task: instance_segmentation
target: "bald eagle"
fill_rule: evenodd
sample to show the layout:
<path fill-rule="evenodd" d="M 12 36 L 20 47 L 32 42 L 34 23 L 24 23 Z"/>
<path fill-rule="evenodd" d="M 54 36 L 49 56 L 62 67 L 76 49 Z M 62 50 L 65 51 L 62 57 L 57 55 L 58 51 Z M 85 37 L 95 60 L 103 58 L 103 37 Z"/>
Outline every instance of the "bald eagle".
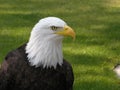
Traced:
<path fill-rule="evenodd" d="M 46 90 L 72 90 L 74 79 L 74 77 L 72 67 L 64 58 L 63 60 L 62 45 L 62 41 L 65 35 L 66 36 L 70 36 L 74 38 L 75 38 L 75 33 L 72 28 L 67 25 L 62 19 L 55 17 L 47 17 L 42 19 L 33 27 L 33 28 L 31 32 L 30 38 L 28 42 L 14 50 L 13 50 L 7 54 L 1 66 L 0 73 L 0 90 Z"/>

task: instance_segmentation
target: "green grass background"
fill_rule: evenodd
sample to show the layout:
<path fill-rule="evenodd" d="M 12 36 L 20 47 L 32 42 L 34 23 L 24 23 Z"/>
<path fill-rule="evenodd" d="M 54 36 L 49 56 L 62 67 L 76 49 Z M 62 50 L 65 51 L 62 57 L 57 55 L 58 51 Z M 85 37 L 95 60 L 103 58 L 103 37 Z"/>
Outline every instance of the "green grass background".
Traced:
<path fill-rule="evenodd" d="M 33 26 L 37 23 L 39 19 L 49 16 L 55 16 L 61 18 L 67 22 L 69 26 L 71 26 L 75 30 L 77 37 L 76 35 L 76 39 L 74 42 L 69 38 L 65 38 L 64 42 L 63 43 L 63 49 L 64 57 L 72 64 L 74 72 L 75 79 L 74 84 L 74 90 L 120 90 L 120 83 L 119 85 L 120 79 L 116 78 L 115 74 L 112 70 L 115 64 L 119 62 L 120 62 L 120 0 L 0 0 L 0 61 L 1 63 L 5 56 L 9 51 L 18 47 L 24 43 L 28 41 L 31 30 Z"/>

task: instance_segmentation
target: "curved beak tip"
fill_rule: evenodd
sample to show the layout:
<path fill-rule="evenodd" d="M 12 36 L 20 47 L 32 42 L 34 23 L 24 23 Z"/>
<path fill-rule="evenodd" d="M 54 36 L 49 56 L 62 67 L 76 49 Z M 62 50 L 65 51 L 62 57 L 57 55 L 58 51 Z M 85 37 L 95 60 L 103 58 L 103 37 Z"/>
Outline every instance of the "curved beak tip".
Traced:
<path fill-rule="evenodd" d="M 71 27 L 67 26 L 65 27 L 66 29 L 66 35 L 71 36 L 73 38 L 73 42 L 75 40 L 76 36 L 75 32 L 74 31 Z"/>

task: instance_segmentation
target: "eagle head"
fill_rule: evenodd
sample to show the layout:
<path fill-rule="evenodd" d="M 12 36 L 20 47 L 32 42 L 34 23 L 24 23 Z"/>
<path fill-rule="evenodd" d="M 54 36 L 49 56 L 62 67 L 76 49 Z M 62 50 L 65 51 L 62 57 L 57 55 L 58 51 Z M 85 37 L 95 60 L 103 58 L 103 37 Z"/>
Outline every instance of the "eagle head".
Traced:
<path fill-rule="evenodd" d="M 27 56 L 29 61 L 32 66 L 37 66 L 35 67 L 43 66 L 45 69 L 45 67 L 49 68 L 47 67 L 52 67 L 56 68 L 57 64 L 62 65 L 63 61 L 62 46 L 62 41 L 65 35 L 66 36 L 71 36 L 74 40 L 75 38 L 75 33 L 72 28 L 67 25 L 66 22 L 59 18 L 55 17 L 46 17 L 48 18 L 44 18 L 39 21 L 33 28 L 30 36 L 29 42 L 27 44 L 26 48 L 26 52 L 28 56 Z"/>

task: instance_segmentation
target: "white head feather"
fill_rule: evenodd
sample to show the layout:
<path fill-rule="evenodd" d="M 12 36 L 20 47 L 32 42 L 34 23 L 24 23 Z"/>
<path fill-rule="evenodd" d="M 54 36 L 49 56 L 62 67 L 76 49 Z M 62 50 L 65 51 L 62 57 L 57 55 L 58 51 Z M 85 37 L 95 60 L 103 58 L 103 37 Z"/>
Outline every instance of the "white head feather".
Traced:
<path fill-rule="evenodd" d="M 47 67 L 52 67 L 56 68 L 57 64 L 62 65 L 63 61 L 62 46 L 62 42 L 63 36 L 61 35 L 55 34 L 56 31 L 64 29 L 62 28 L 67 24 L 64 21 L 58 18 L 54 17 L 46 17 L 48 18 L 41 19 L 34 27 L 31 33 L 31 35 L 28 43 L 27 44 L 26 49 L 26 53 L 29 55 L 27 56 L 29 61 L 32 66 L 37 66 L 35 67 L 43 66 L 45 69 L 45 67 L 49 68 Z M 50 28 L 54 26 L 56 27 L 60 27 L 55 31 Z"/>

